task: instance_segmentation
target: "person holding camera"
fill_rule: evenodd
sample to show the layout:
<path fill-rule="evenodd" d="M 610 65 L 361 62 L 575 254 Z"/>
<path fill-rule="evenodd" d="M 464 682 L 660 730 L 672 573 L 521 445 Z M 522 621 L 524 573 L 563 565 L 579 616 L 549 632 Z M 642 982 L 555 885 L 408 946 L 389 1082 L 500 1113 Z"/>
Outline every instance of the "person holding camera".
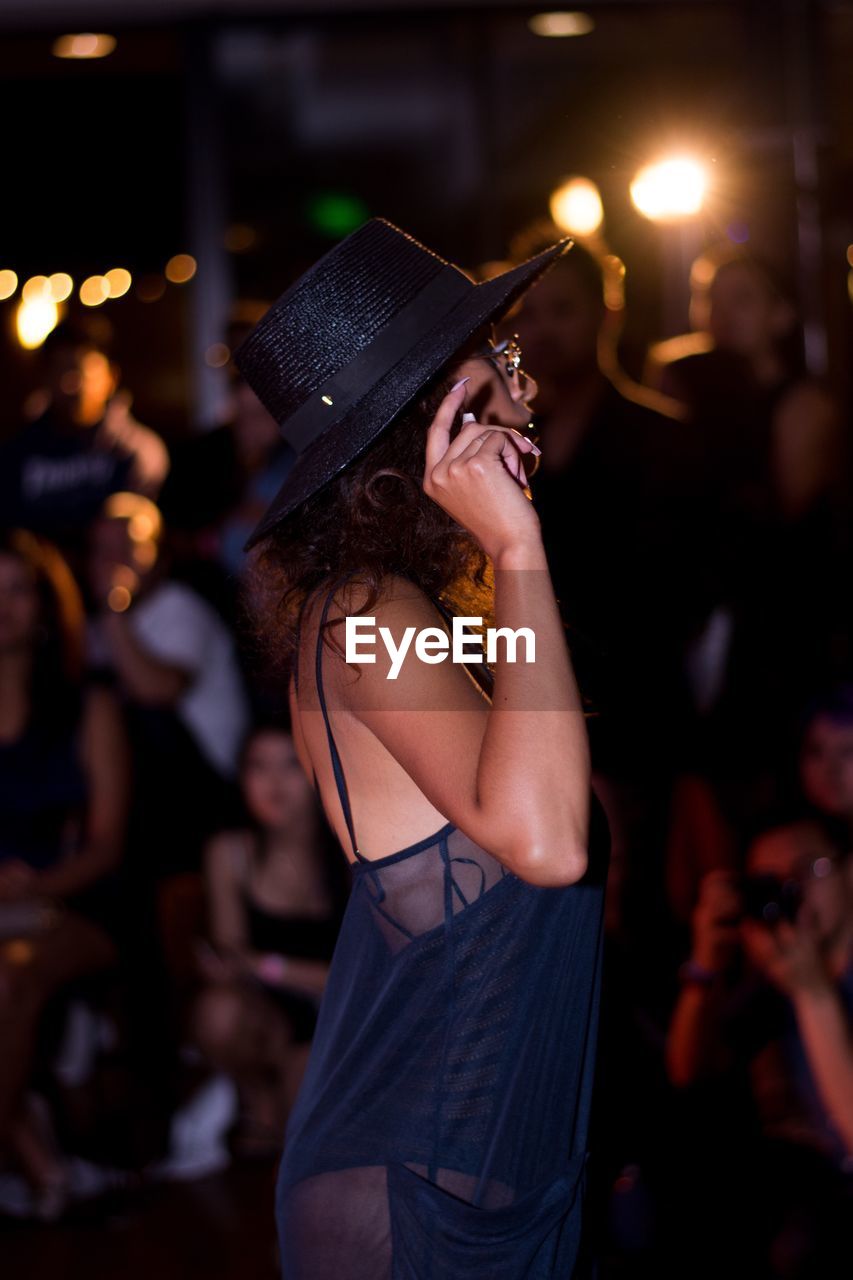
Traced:
<path fill-rule="evenodd" d="M 716 1083 L 730 1088 L 720 1115 L 729 1118 L 738 1080 L 745 1082 L 756 1126 L 755 1143 L 743 1128 L 732 1136 L 742 1160 L 735 1174 L 729 1149 L 726 1161 L 736 1185 L 746 1187 L 752 1221 L 786 1260 L 784 1275 L 834 1275 L 841 1218 L 850 1211 L 853 1180 L 853 854 L 850 822 L 853 815 L 853 702 L 848 691 L 840 691 L 811 709 L 802 743 L 799 766 L 801 788 L 808 807 L 797 820 L 766 830 L 749 845 L 744 877 L 717 869 L 703 879 L 692 922 L 693 950 L 680 971 L 681 986 L 667 1036 L 666 1063 L 669 1080 L 681 1090 Z M 819 1259 L 824 1271 L 808 1271 Z"/>
<path fill-rule="evenodd" d="M 667 1063 L 670 1079 L 677 1085 L 689 1085 L 710 1071 L 722 1069 L 731 1061 L 733 1046 L 722 1027 L 734 1007 L 743 1021 L 770 989 L 787 1004 L 796 1025 L 786 1029 L 799 1043 L 808 1073 L 808 1115 L 767 1116 L 768 1125 L 824 1147 L 842 1151 L 853 1167 L 853 1048 L 849 1040 L 853 1019 L 853 856 L 835 846 L 823 825 L 804 823 L 767 832 L 756 840 L 749 853 L 749 874 L 741 888 L 729 871 L 710 871 L 703 881 L 693 921 L 693 952 L 681 971 L 682 985 L 668 1035 Z M 763 1105 L 762 1066 L 757 1062 L 753 1081 L 756 1103 Z M 732 974 L 740 968 L 740 982 L 732 981 Z M 747 983 L 751 1000 L 745 1001 Z"/>

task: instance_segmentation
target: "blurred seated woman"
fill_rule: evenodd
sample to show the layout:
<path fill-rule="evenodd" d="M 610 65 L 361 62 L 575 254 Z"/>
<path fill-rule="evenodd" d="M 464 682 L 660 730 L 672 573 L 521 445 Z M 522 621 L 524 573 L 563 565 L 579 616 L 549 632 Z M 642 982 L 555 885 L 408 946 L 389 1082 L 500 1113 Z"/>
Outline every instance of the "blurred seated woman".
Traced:
<path fill-rule="evenodd" d="M 249 734 L 241 758 L 240 779 L 251 823 L 246 829 L 227 831 L 210 840 L 205 859 L 210 945 L 199 948 L 200 965 L 208 984 L 193 1009 L 193 1037 L 212 1065 L 232 1076 L 238 1086 L 246 1112 L 240 1140 L 243 1152 L 279 1151 L 284 1123 L 302 1077 L 349 886 L 349 873 L 332 845 L 317 799 L 301 768 L 289 732 L 275 725 L 258 726 Z"/>
<path fill-rule="evenodd" d="M 114 872 L 122 852 L 128 789 L 128 758 L 119 709 L 108 691 L 83 684 L 83 609 L 71 573 L 56 550 L 25 531 L 11 531 L 0 538 L 0 1046 L 0 1150 L 16 1156 L 32 1187 L 36 1211 L 46 1217 L 60 1211 L 68 1191 L 65 1167 L 41 1112 L 28 1101 L 27 1086 L 47 1002 L 80 977 L 111 966 L 116 959 L 116 894 Z"/>

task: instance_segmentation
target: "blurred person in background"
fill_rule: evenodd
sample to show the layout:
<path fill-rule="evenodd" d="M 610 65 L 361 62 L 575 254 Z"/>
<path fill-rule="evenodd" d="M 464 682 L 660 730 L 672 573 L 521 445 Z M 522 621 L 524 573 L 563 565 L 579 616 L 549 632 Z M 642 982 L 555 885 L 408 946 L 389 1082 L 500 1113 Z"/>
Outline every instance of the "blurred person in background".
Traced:
<path fill-rule="evenodd" d="M 281 435 L 277 424 L 231 362 L 228 367 L 230 384 L 225 423 L 195 435 L 174 449 L 172 466 L 159 501 L 182 572 L 220 607 L 228 618 L 238 606 L 234 589 L 245 560 L 243 544 L 281 486 L 297 454 Z M 227 333 L 227 348 L 233 351 L 266 307 L 244 303 L 236 309 Z M 206 477 L 203 487 L 198 485 L 198 475 Z"/>
<path fill-rule="evenodd" d="M 175 573 L 215 607 L 239 639 L 238 652 L 253 710 L 260 718 L 278 713 L 279 693 L 252 641 L 252 628 L 247 623 L 242 571 L 245 563 L 244 542 L 280 488 L 295 459 L 295 450 L 283 439 L 276 422 L 244 380 L 233 361 L 228 364 L 229 388 L 223 423 L 197 433 L 175 446 L 171 468 L 159 498 Z M 245 301 L 236 305 L 227 332 L 227 351 L 234 350 L 266 308 L 264 304 Z"/>
<path fill-rule="evenodd" d="M 138 820 L 134 824 L 134 844 L 145 830 L 143 855 L 150 874 L 199 868 L 202 839 L 234 814 L 238 749 L 248 726 L 248 707 L 232 635 L 216 611 L 188 585 L 171 578 L 168 557 L 162 552 L 163 522 L 157 507 L 139 494 L 117 494 L 108 499 L 90 530 L 87 579 L 90 600 L 89 659 L 91 665 L 112 674 L 127 710 L 137 761 Z"/>
<path fill-rule="evenodd" d="M 128 750 L 118 707 L 108 690 L 86 684 L 83 675 L 83 607 L 70 572 L 56 550 L 25 531 L 11 531 L 0 541 L 0 1046 L 0 1148 L 15 1155 L 32 1188 L 34 1212 L 44 1217 L 57 1216 L 68 1197 L 68 1173 L 44 1108 L 37 1107 L 27 1089 L 45 1008 L 77 979 L 114 965 L 121 927 L 115 874 L 125 839 L 129 784 Z"/>
<path fill-rule="evenodd" d="M 732 244 L 708 251 L 693 266 L 691 317 L 703 330 L 704 348 L 678 357 L 680 338 L 652 349 L 647 376 L 681 404 L 713 438 L 708 439 L 710 464 L 718 466 L 733 497 L 755 504 L 774 502 L 784 516 L 796 520 L 831 488 L 838 459 L 839 415 L 829 391 L 805 372 L 795 310 L 770 268 L 759 258 Z"/>
<path fill-rule="evenodd" d="M 681 707 L 687 699 L 678 674 L 694 617 L 702 615 L 698 578 L 700 546 L 695 499 L 697 462 L 689 429 L 673 413 L 674 404 L 632 383 L 619 367 L 617 349 L 624 299 L 621 263 L 577 242 L 501 323 L 498 334 L 506 340 L 516 334 L 525 366 L 539 386 L 533 405 L 543 455 L 530 483 L 580 685 L 593 704 L 590 728 L 596 790 L 607 813 L 612 842 L 606 901 L 606 940 L 601 1032 L 590 1168 L 590 1205 L 607 1252 L 636 1254 L 650 1247 L 653 1218 L 646 1198 L 646 1164 L 653 1164 L 668 1087 L 659 1052 L 669 1011 L 666 981 L 677 951 L 654 865 L 655 851 L 665 845 L 670 772 L 682 762 Z M 548 222 L 534 224 L 513 242 L 511 258 L 520 261 L 558 233 Z M 492 263 L 479 270 L 488 279 L 505 264 Z"/>
<path fill-rule="evenodd" d="M 704 506 L 709 522 L 710 610 L 690 663 L 707 666 L 711 650 L 713 672 L 695 698 L 709 768 L 743 773 L 746 780 L 765 763 L 770 771 L 782 768 L 794 745 L 787 710 L 805 702 L 819 687 L 841 677 L 852 659 L 850 610 L 839 584 L 849 576 L 849 537 L 844 531 L 845 465 L 838 409 L 825 387 L 806 372 L 795 310 L 769 266 L 735 244 L 710 250 L 694 264 L 691 317 L 706 339 L 696 351 L 680 356 L 679 338 L 654 349 L 647 377 L 683 403 L 704 458 Z"/>
<path fill-rule="evenodd" d="M 592 708 L 589 727 L 593 766 L 610 822 L 623 833 L 619 939 L 625 955 L 643 957 L 639 968 L 632 958 L 625 975 L 626 985 L 645 995 L 672 970 L 666 944 L 671 923 L 658 887 L 664 868 L 654 869 L 665 846 L 673 776 L 682 766 L 684 728 L 691 714 L 682 658 L 701 612 L 701 511 L 696 500 L 696 462 L 688 426 L 630 395 L 626 384 L 614 382 L 612 357 L 606 374 L 601 367 L 602 329 L 608 324 L 602 261 L 577 243 L 527 295 L 502 329 L 516 331 L 525 363 L 540 388 L 533 403 L 543 454 L 530 485 L 579 683 Z M 513 258 L 535 251 L 539 229 L 513 244 Z"/>
<path fill-rule="evenodd" d="M 700 1107 L 721 1126 L 710 1151 L 725 1164 L 729 1188 L 742 1207 L 735 1227 L 751 1242 L 750 1275 L 839 1277 L 848 1273 L 853 1182 L 853 739 L 853 687 L 845 686 L 812 704 L 806 715 L 798 766 L 803 804 L 795 819 L 762 832 L 749 844 L 745 880 L 725 871 L 712 871 L 703 880 L 693 916 L 693 952 L 681 970 L 682 988 L 671 1020 L 666 1055 L 670 1079 L 681 1089 L 700 1086 Z M 714 1099 L 707 1082 L 722 1082 L 723 1093 Z M 747 1093 L 752 1107 L 742 1109 Z"/>
<path fill-rule="evenodd" d="M 601 719 L 590 723 L 595 765 L 602 773 L 630 779 L 643 771 L 664 771 L 678 745 L 674 732 L 684 694 L 679 677 L 682 648 L 692 622 L 696 520 L 689 436 L 682 424 L 641 399 L 631 398 L 600 366 L 600 336 L 606 321 L 603 265 L 590 251 L 576 243 L 504 324 L 517 331 L 526 366 L 540 387 L 534 403 L 543 453 L 531 487 L 556 588 L 580 670 Z M 537 226 L 513 245 L 513 258 L 523 258 L 536 250 L 540 233 Z"/>
<path fill-rule="evenodd" d="M 90 667 L 112 683 L 122 704 L 130 738 L 134 784 L 124 873 L 135 906 L 127 932 L 129 1028 L 141 1099 L 135 1110 L 147 1118 L 136 1138 L 140 1162 L 162 1155 L 180 1078 L 179 1054 L 192 959 L 188 938 L 201 907 L 201 875 L 204 844 L 211 834 L 238 821 L 242 811 L 237 780 L 238 750 L 249 724 L 249 709 L 232 634 L 217 611 L 190 586 L 173 578 L 160 511 L 150 500 L 136 493 L 112 494 L 90 527 L 86 573 L 89 619 L 87 656 Z"/>
<path fill-rule="evenodd" d="M 242 1152 L 279 1152 L 286 1118 L 301 1081 L 349 887 L 349 875 L 330 837 L 315 795 L 299 763 L 290 733 L 276 724 L 256 726 L 243 748 L 240 775 L 250 825 L 221 833 L 210 841 L 204 857 L 210 943 L 199 948 L 199 964 L 207 983 L 191 1015 L 194 1037 L 210 1063 L 237 1081 L 245 1111 L 239 1142 Z"/>
<path fill-rule="evenodd" d="M 6 521 L 49 537 L 73 558 L 76 572 L 86 529 L 110 493 L 129 489 L 155 497 L 169 469 L 168 451 L 160 436 L 131 417 L 129 393 L 120 390 L 120 368 L 109 356 L 107 335 L 92 319 L 64 321 L 48 335 L 39 351 L 42 385 L 31 399 L 29 408 L 37 416 L 4 447 L 0 464 L 0 488 Z"/>

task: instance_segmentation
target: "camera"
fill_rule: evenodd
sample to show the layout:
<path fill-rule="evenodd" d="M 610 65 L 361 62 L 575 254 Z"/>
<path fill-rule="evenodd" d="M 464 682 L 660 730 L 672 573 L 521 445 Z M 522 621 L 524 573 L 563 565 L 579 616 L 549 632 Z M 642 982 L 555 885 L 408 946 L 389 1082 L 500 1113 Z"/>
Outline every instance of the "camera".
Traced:
<path fill-rule="evenodd" d="M 767 874 L 746 877 L 742 884 L 742 892 L 745 916 L 754 919 L 767 926 L 772 927 L 783 921 L 793 924 L 796 920 L 803 898 L 802 886 L 797 880 L 789 879 L 784 880 L 776 876 Z"/>

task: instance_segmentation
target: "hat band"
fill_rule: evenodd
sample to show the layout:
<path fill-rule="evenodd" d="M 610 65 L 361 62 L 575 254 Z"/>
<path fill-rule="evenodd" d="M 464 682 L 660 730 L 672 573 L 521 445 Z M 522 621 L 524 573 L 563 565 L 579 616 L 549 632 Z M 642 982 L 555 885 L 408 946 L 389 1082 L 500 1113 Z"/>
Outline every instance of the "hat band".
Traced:
<path fill-rule="evenodd" d="M 376 338 L 337 373 L 314 391 L 295 412 L 279 423 L 280 430 L 290 444 L 300 453 L 334 424 L 407 354 L 418 340 L 432 329 L 441 318 L 477 287 L 462 271 L 446 265 L 431 282 L 423 289 L 380 330 Z"/>

